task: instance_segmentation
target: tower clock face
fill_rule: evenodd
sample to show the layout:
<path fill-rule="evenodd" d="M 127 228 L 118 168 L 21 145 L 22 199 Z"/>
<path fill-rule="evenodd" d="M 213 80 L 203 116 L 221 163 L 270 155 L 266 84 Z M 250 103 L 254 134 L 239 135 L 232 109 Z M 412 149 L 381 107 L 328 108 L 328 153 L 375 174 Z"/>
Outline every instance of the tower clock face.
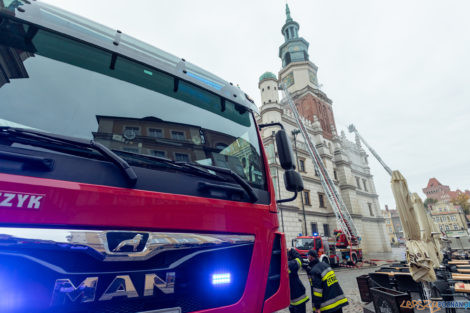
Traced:
<path fill-rule="evenodd" d="M 316 85 L 318 85 L 317 78 L 314 72 L 310 71 L 309 72 L 309 78 L 310 82 Z"/>
<path fill-rule="evenodd" d="M 289 87 L 293 85 L 294 83 L 294 79 L 292 71 L 291 73 L 290 73 L 282 79 L 283 84 L 287 87 Z"/>

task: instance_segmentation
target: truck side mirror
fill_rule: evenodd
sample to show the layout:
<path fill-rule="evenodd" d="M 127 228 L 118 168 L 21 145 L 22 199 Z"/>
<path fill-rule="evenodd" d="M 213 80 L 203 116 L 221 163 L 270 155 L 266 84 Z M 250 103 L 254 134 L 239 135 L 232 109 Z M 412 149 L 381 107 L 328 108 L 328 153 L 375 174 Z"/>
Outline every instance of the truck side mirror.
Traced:
<path fill-rule="evenodd" d="M 278 156 L 282 167 L 285 171 L 284 176 L 284 180 L 286 191 L 295 192 L 293 196 L 289 198 L 276 200 L 277 204 L 293 201 L 297 198 L 298 192 L 303 191 L 303 181 L 301 175 L 295 171 L 293 151 L 292 146 L 289 140 L 283 125 L 277 122 L 271 122 L 273 123 L 261 124 L 258 125 L 259 129 L 266 128 L 264 127 L 279 126 L 281 129 L 275 135 L 276 144 L 278 152 Z"/>
<path fill-rule="evenodd" d="M 285 189 L 291 192 L 299 192 L 303 190 L 304 189 L 303 182 L 301 175 L 293 169 L 290 169 L 285 171 L 284 176 Z"/>
<path fill-rule="evenodd" d="M 275 135 L 276 145 L 278 149 L 278 154 L 281 165 L 281 167 L 285 170 L 290 170 L 294 168 L 294 160 L 293 155 L 292 146 L 288 137 L 284 129 L 280 129 Z"/>

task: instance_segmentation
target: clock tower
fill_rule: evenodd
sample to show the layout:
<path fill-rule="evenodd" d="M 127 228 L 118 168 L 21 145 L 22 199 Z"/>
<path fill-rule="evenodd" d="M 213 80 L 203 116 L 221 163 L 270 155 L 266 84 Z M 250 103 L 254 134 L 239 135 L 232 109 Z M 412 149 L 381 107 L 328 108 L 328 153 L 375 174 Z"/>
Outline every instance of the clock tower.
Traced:
<path fill-rule="evenodd" d="M 279 56 L 282 61 L 282 68 L 279 73 L 279 83 L 286 87 L 292 96 L 297 106 L 298 112 L 313 123 L 316 115 L 321 126 L 324 137 L 331 140 L 336 127 L 335 125 L 332 107 L 332 101 L 320 90 L 317 77 L 318 68 L 314 63 L 309 60 L 308 50 L 309 44 L 305 39 L 298 36 L 299 24 L 291 18 L 289 6 L 286 3 L 286 21 L 281 30 L 285 41 L 279 48 Z"/>

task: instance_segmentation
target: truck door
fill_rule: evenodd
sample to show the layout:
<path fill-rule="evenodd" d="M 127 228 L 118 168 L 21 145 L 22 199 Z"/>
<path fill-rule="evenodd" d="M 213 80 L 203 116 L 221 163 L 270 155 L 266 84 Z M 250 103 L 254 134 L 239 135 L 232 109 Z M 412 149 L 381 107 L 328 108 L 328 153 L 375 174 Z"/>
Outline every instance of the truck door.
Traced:
<path fill-rule="evenodd" d="M 319 251 L 320 253 L 320 249 L 322 249 L 322 242 L 321 238 L 315 238 L 314 242 L 315 250 L 318 251 L 316 252 L 320 254 Z M 323 253 L 323 250 L 322 251 Z"/>

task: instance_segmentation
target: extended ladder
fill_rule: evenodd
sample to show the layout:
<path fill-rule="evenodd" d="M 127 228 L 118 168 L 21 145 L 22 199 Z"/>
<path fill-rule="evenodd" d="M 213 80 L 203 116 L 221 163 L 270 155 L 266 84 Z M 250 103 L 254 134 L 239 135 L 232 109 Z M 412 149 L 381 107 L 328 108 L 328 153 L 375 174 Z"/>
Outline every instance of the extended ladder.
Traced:
<path fill-rule="evenodd" d="M 319 174 L 322 186 L 332 207 L 338 222 L 343 232 L 351 244 L 358 244 L 360 237 L 355 225 L 343 201 L 332 180 L 331 180 L 323 163 L 320 155 L 314 144 L 312 142 L 296 108 L 295 104 L 290 95 L 285 85 L 281 83 L 281 88 L 285 98 L 289 105 L 293 113 L 299 128 L 307 145 L 307 149 L 313 161 L 315 167 Z"/>
<path fill-rule="evenodd" d="M 374 156 L 378 161 L 384 168 L 390 176 L 392 175 L 392 171 L 388 166 L 381 158 L 378 154 L 364 139 L 359 133 L 353 124 L 352 124 L 348 126 L 349 133 L 350 132 L 354 132 L 358 137 L 364 144 Z"/>

